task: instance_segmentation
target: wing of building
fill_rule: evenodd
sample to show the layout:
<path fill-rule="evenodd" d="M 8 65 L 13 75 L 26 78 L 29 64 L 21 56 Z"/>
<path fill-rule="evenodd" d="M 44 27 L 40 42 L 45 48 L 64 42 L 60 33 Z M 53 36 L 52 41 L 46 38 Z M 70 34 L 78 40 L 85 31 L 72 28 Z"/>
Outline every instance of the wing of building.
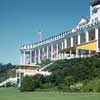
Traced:
<path fill-rule="evenodd" d="M 48 59 L 53 60 L 64 59 L 68 59 L 82 57 L 87 57 L 94 54 L 95 53 L 100 51 L 100 0 L 91 0 L 90 3 L 90 14 L 89 18 L 83 17 L 80 20 L 77 26 L 71 30 L 64 32 L 55 36 L 53 36 L 49 38 L 44 40 L 37 43 L 25 45 L 21 46 L 21 64 L 29 64 L 33 63 L 38 64 L 36 63 L 41 63 L 41 61 Z"/>

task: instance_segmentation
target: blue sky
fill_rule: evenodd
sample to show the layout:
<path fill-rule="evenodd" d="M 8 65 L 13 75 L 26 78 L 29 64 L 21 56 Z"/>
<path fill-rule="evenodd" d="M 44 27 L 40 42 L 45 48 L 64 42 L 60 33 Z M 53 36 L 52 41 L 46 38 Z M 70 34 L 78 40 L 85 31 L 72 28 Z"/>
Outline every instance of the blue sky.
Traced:
<path fill-rule="evenodd" d="M 0 0 L 0 62 L 2 63 L 6 63 L 10 62 L 14 64 L 16 64 L 20 63 L 20 45 L 31 43 L 33 43 L 39 41 L 39 35 L 36 33 L 41 29 L 43 33 L 42 39 L 44 39 L 54 35 L 57 34 L 61 33 L 70 29 L 74 27 L 79 21 L 82 15 L 83 16 L 89 16 L 89 1 L 91 0 Z"/>

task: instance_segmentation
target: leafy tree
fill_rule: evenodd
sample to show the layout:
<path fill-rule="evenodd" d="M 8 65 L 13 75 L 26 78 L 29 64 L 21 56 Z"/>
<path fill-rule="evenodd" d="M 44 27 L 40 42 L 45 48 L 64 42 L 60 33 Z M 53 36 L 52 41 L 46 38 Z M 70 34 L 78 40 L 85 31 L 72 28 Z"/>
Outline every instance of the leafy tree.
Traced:
<path fill-rule="evenodd" d="M 89 85 L 87 84 L 92 84 L 91 80 L 94 80 L 93 84 L 95 83 L 95 85 L 97 80 L 94 79 L 99 78 L 100 78 L 100 55 L 96 55 L 88 58 L 80 58 L 67 60 L 67 59 L 55 61 L 54 63 L 45 69 L 49 71 L 53 73 L 49 76 L 44 77 L 44 76 L 39 74 L 32 77 L 31 81 L 33 82 L 32 85 L 33 83 L 32 87 L 33 86 L 36 88 L 42 89 L 46 89 L 55 88 L 62 91 L 79 91 L 79 89 L 77 90 L 76 88 L 72 89 L 71 90 L 70 86 L 79 83 L 86 84 L 84 85 L 92 87 L 93 85 Z M 98 83 L 96 86 L 97 87 L 99 87 L 95 89 L 100 90 L 99 84 L 99 80 Z M 28 85 L 29 85 L 29 81 L 27 84 Z M 90 91 L 92 91 L 91 88 Z M 84 88 L 87 89 L 89 88 Z M 27 83 L 23 83 L 25 84 Z"/>
<path fill-rule="evenodd" d="M 100 92 L 100 79 L 98 78 L 91 80 L 87 82 L 81 90 L 83 92 Z"/>
<path fill-rule="evenodd" d="M 34 82 L 31 76 L 26 75 L 23 79 L 21 83 L 21 87 L 20 88 L 21 92 L 30 92 L 35 90 Z"/>

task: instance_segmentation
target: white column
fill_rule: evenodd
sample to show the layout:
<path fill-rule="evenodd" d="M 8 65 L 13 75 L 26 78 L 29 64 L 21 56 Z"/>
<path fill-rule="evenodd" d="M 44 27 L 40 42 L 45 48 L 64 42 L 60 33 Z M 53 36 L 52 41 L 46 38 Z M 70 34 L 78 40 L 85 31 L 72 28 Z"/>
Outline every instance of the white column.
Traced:
<path fill-rule="evenodd" d="M 19 80 L 18 87 L 22 86 L 21 85 L 21 73 L 19 73 L 19 79 L 18 77 Z"/>
<path fill-rule="evenodd" d="M 95 28 L 95 40 L 97 40 L 96 43 L 96 52 L 99 52 L 99 41 L 98 43 L 99 39 L 98 41 L 99 31 L 99 29 L 97 28 Z"/>
<path fill-rule="evenodd" d="M 91 55 L 91 50 L 89 50 L 89 55 Z"/>
<path fill-rule="evenodd" d="M 25 50 L 23 55 L 24 57 L 23 56 L 24 60 L 23 61 L 25 65 L 26 63 L 26 57 Z"/>
<path fill-rule="evenodd" d="M 44 60 L 44 48 L 42 48 L 42 60 Z"/>
<path fill-rule="evenodd" d="M 64 42 L 64 47 L 66 50 L 67 46 L 67 39 L 65 39 Z M 68 56 L 67 55 L 65 51 L 64 53 L 64 57 Z"/>
<path fill-rule="evenodd" d="M 62 42 L 62 51 L 64 48 L 64 42 Z M 62 59 L 63 57 L 63 52 L 62 54 Z"/>
<path fill-rule="evenodd" d="M 73 47 L 73 37 L 71 37 L 71 47 Z"/>
<path fill-rule="evenodd" d="M 48 56 L 49 52 L 48 54 L 49 50 L 48 52 L 49 48 L 47 45 L 47 51 L 46 56 L 47 54 L 47 59 L 49 58 L 49 54 Z"/>
<path fill-rule="evenodd" d="M 58 59 L 62 58 L 61 57 L 61 55 L 59 51 L 60 49 L 61 51 L 61 45 L 60 47 L 61 44 L 59 42 L 58 47 Z"/>
<path fill-rule="evenodd" d="M 89 42 L 89 32 L 87 30 L 85 34 L 86 34 L 86 38 L 85 36 L 86 40 L 86 43 Z"/>
<path fill-rule="evenodd" d="M 58 42 L 56 45 L 56 55 L 57 53 L 56 57 L 58 58 Z"/>
<path fill-rule="evenodd" d="M 67 48 L 67 41 L 68 40 L 64 39 L 64 48 Z"/>
<path fill-rule="evenodd" d="M 23 52 L 21 52 L 21 64 L 23 64 Z"/>
<path fill-rule="evenodd" d="M 79 55 L 79 51 L 80 50 L 76 49 L 76 57 L 80 56 Z"/>
<path fill-rule="evenodd" d="M 72 53 L 71 49 L 70 52 L 70 58 L 72 54 Z"/>
<path fill-rule="evenodd" d="M 32 62 L 32 50 L 30 50 L 30 65 Z"/>
<path fill-rule="evenodd" d="M 51 61 L 53 57 L 53 44 L 51 44 Z"/>
<path fill-rule="evenodd" d="M 38 63 L 41 63 L 40 56 L 40 49 L 38 49 Z"/>
<path fill-rule="evenodd" d="M 42 48 L 42 52 L 44 52 L 44 48 Z"/>
<path fill-rule="evenodd" d="M 80 45 L 80 34 L 78 34 L 78 45 Z"/>
<path fill-rule="evenodd" d="M 35 52 L 34 62 L 36 65 L 37 61 L 36 60 L 37 58 L 36 49 Z"/>

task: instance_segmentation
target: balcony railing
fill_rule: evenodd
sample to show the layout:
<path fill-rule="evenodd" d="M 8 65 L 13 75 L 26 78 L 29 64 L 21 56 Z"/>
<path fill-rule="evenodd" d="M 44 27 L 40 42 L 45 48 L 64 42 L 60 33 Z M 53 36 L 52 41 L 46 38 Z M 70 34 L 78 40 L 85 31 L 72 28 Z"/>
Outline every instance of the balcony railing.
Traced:
<path fill-rule="evenodd" d="M 25 45 L 21 46 L 21 50 L 28 49 L 32 49 L 46 44 L 51 43 L 53 42 L 61 39 L 68 35 L 72 34 L 73 33 L 77 33 L 77 32 L 90 27 L 94 26 L 98 24 L 100 24 L 100 20 L 98 21 L 96 21 L 92 23 L 90 23 L 86 25 L 80 26 L 80 27 L 76 29 L 75 28 L 73 32 L 73 29 L 69 31 L 63 33 L 55 36 L 47 39 L 39 42 L 37 43 Z"/>

